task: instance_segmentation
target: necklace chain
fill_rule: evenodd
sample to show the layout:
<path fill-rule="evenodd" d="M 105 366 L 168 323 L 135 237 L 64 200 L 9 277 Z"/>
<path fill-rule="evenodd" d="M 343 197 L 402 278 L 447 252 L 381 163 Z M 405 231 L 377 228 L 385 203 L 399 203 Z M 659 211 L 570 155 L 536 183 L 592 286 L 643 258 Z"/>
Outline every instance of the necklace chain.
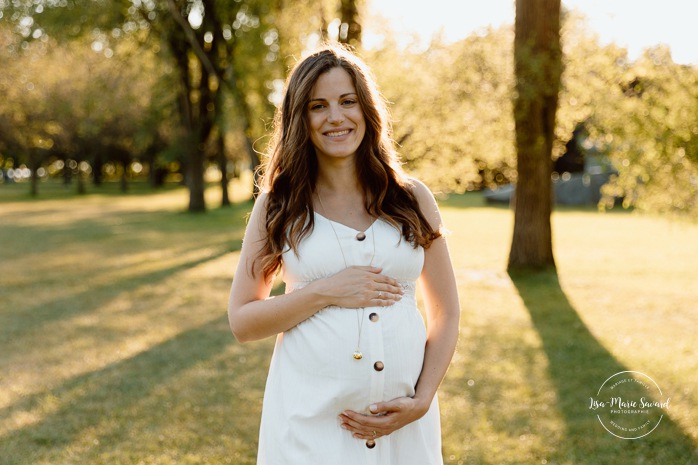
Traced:
<path fill-rule="evenodd" d="M 360 349 L 361 336 L 362 332 L 363 322 L 365 314 L 365 307 L 357 308 L 356 317 L 357 315 L 357 329 L 358 333 L 357 340 L 357 345 L 353 355 L 354 359 L 359 360 L 363 358 L 363 355 Z M 327 217 L 325 217 L 330 225 L 336 239 L 345 267 L 348 268 L 348 263 L 345 256 L 341 242 L 332 221 Z M 370 261 L 368 266 L 372 266 L 376 251 L 375 242 L 375 234 L 373 234 L 373 228 L 374 222 L 372 222 L 369 228 L 372 240 L 373 249 Z M 318 191 L 316 194 L 320 205 L 325 215 L 327 213 Z M 359 309 L 361 313 L 359 316 Z"/>

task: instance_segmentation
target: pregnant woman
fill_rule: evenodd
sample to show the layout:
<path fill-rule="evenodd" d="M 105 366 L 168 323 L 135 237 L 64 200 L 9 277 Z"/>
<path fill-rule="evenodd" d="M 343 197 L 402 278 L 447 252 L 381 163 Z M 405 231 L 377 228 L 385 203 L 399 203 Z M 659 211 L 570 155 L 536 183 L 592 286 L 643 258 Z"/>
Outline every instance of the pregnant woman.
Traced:
<path fill-rule="evenodd" d="M 275 122 L 275 131 L 260 193 L 251 214 L 231 290 L 228 311 L 231 330 L 240 342 L 277 335 L 264 396 L 257 465 L 442 465 L 440 421 L 436 392 L 452 358 L 458 335 L 459 306 L 455 280 L 436 201 L 426 186 L 402 173 L 391 138 L 386 106 L 365 64 L 349 51 L 328 46 L 300 61 L 292 71 Z M 286 294 L 270 298 L 273 278 L 280 271 L 286 287 Z M 425 304 L 426 327 L 414 295 L 418 284 Z"/>

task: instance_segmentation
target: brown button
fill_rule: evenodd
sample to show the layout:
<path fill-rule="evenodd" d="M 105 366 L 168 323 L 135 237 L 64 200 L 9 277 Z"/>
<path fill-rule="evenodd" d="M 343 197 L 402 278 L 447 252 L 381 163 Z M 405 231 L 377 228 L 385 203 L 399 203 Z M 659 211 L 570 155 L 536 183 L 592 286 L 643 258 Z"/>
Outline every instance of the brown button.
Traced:
<path fill-rule="evenodd" d="M 366 239 L 366 234 L 362 232 L 360 232 L 356 234 L 356 238 L 358 241 L 362 241 Z"/>
<path fill-rule="evenodd" d="M 371 322 L 377 322 L 380 318 L 378 314 L 374 312 L 369 315 L 369 318 Z"/>
<path fill-rule="evenodd" d="M 374 370 L 378 371 L 382 371 L 384 368 L 384 363 L 380 361 L 378 361 L 374 363 Z"/>
<path fill-rule="evenodd" d="M 374 448 L 376 444 L 374 440 L 370 440 L 370 439 L 366 441 L 366 447 L 370 449 L 372 449 Z"/>

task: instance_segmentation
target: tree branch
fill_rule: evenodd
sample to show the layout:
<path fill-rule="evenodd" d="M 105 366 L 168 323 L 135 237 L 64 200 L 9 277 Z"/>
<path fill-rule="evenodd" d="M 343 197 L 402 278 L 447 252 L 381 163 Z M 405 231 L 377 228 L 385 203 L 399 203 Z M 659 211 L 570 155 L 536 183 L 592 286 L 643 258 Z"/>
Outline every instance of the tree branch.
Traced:
<path fill-rule="evenodd" d="M 221 82 L 223 81 L 210 60 L 202 48 L 197 39 L 193 29 L 187 20 L 182 16 L 175 3 L 174 0 L 168 0 L 169 9 L 174 19 L 182 28 L 193 50 L 208 73 L 216 78 Z"/>

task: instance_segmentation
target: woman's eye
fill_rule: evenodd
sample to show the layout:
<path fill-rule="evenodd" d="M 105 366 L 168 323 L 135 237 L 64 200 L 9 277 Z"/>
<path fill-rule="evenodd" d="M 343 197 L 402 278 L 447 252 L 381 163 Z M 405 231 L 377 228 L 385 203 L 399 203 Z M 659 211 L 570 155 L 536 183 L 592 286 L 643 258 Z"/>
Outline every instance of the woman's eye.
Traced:
<path fill-rule="evenodd" d="M 352 105 L 356 103 L 356 101 L 352 99 L 348 99 L 341 102 L 345 105 L 348 106 Z"/>
<path fill-rule="evenodd" d="M 312 110 L 319 110 L 324 108 L 324 105 L 320 104 L 314 104 L 309 108 Z"/>

